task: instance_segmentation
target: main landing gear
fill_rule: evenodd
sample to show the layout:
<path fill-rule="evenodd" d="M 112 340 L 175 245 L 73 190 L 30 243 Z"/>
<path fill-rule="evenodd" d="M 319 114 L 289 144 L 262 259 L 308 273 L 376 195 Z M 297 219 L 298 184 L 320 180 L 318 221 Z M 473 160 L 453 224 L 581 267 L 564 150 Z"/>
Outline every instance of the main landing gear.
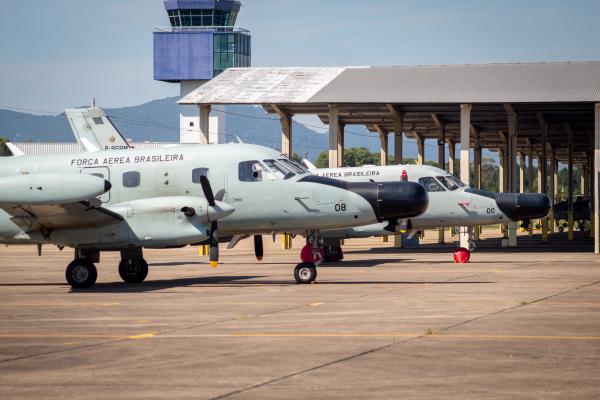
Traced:
<path fill-rule="evenodd" d="M 75 249 L 75 259 L 68 266 L 65 273 L 68 284 L 75 289 L 84 289 L 92 287 L 95 283 L 97 278 L 97 271 L 94 263 L 99 262 L 100 256 L 100 251 Z M 148 263 L 143 259 L 142 248 L 137 249 L 130 249 L 121 251 L 121 260 L 118 268 L 119 274 L 122 280 L 127 283 L 140 283 L 144 281 L 148 274 Z"/>
<path fill-rule="evenodd" d="M 301 258 L 302 262 L 295 267 L 294 276 L 297 283 L 302 284 L 308 284 L 314 282 L 317 276 L 317 267 L 323 262 L 323 255 L 320 247 L 318 231 L 309 232 L 307 236 L 307 243 L 301 251 Z"/>

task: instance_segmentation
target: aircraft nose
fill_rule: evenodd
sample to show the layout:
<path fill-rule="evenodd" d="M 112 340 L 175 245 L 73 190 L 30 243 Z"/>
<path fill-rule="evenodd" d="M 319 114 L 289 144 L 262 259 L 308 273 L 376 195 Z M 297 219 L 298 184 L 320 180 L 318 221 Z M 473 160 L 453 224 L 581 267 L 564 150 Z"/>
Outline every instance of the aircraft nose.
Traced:
<path fill-rule="evenodd" d="M 378 190 L 377 197 L 380 219 L 386 219 L 409 218 L 417 216 L 425 212 L 428 206 L 428 194 L 425 188 L 420 184 L 413 182 L 387 182 L 378 184 Z"/>
<path fill-rule="evenodd" d="M 538 193 L 498 193 L 495 198 L 499 209 L 508 217 L 513 221 L 530 219 L 535 218 L 541 218 L 547 216 L 551 208 L 551 203 L 550 199 L 547 195 Z"/>

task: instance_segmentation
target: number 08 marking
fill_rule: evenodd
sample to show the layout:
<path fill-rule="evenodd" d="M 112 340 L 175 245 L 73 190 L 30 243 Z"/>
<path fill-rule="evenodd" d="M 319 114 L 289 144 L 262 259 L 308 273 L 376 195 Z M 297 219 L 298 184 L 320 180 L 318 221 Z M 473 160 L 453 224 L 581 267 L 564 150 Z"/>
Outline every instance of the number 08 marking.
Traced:
<path fill-rule="evenodd" d="M 345 212 L 346 210 L 346 204 L 342 203 L 340 204 L 335 204 L 335 208 L 334 206 L 336 212 Z"/>

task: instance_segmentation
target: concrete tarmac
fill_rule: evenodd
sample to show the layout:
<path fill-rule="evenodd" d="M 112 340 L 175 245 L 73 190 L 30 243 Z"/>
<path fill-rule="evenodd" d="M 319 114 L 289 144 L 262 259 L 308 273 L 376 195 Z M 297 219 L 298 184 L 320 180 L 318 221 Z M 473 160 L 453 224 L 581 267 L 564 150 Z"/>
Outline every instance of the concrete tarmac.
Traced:
<path fill-rule="evenodd" d="M 118 254 L 104 253 L 98 266 L 98 284 L 90 290 L 73 291 L 65 284 L 64 271 L 73 251 L 45 248 L 43 258 L 38 258 L 34 247 L 0 247 L 0 399 L 74 398 L 78 399 L 163 398 L 221 399 L 478 398 L 599 399 L 600 393 L 600 258 L 557 239 L 543 246 L 531 239 L 530 252 L 501 250 L 491 245 L 483 245 L 468 265 L 451 263 L 451 246 L 425 248 L 417 251 L 396 250 L 376 239 L 346 241 L 344 261 L 320 268 L 316 285 L 296 285 L 292 277 L 302 239 L 295 239 L 293 251 L 285 251 L 265 237 L 265 258 L 261 263 L 253 258 L 250 239 L 229 251 L 222 246 L 220 266 L 214 270 L 195 248 L 145 251 L 151 270 L 145 283 L 128 286 L 120 281 L 117 271 Z"/>

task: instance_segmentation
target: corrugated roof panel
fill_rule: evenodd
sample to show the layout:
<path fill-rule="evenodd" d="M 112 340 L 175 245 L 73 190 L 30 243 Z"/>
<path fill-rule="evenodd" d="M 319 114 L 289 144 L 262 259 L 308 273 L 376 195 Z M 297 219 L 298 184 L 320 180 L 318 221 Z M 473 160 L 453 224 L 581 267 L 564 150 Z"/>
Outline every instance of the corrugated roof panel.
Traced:
<path fill-rule="evenodd" d="M 180 104 L 232 104 L 367 103 L 482 103 L 577 102 L 600 101 L 600 61 L 569 62 L 410 66 L 352 68 L 257 68 L 229 69 L 182 99 Z"/>
<path fill-rule="evenodd" d="M 552 63 L 457 65 L 398 67 L 376 67 L 365 69 L 347 69 L 336 79 L 311 98 L 308 102 L 395 103 L 474 103 L 563 102 L 600 101 L 600 62 L 558 62 Z"/>
<path fill-rule="evenodd" d="M 300 103 L 306 102 L 320 90 L 343 72 L 344 68 L 311 67 L 307 68 L 237 68 L 229 69 L 189 94 L 179 101 L 180 104 L 237 104 Z"/>

